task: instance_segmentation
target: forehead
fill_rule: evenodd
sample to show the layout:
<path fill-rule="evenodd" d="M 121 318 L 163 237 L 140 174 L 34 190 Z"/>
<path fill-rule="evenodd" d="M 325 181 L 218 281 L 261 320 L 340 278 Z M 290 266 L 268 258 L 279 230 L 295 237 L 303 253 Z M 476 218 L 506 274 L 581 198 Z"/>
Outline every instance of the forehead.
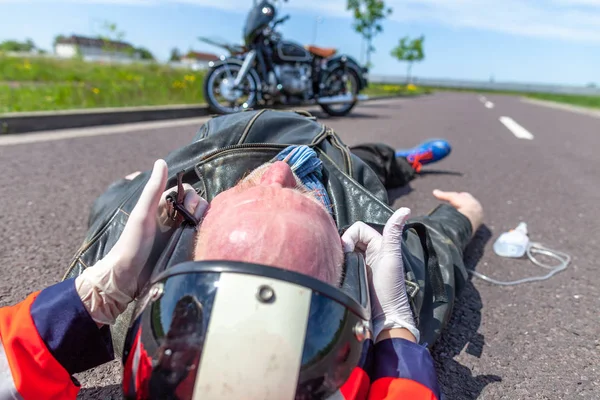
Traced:
<path fill-rule="evenodd" d="M 323 206 L 309 194 L 295 189 L 270 186 L 256 185 L 255 186 L 247 187 L 236 186 L 217 195 L 210 204 L 211 209 L 234 208 L 241 212 L 242 210 L 258 212 L 261 211 L 267 212 L 284 211 L 304 211 L 319 214 L 323 211 L 325 211 Z"/>

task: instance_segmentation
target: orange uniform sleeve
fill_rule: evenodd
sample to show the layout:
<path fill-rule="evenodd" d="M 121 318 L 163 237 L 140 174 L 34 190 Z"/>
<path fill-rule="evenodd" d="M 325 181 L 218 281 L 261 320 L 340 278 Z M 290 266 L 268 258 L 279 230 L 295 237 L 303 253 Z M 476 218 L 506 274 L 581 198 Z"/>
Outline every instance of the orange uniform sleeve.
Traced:
<path fill-rule="evenodd" d="M 53 356 L 40 336 L 30 313 L 31 307 L 39 292 L 29 296 L 23 301 L 15 306 L 0 308 L 0 399 L 10 398 L 35 399 L 75 399 L 79 390 L 68 372 Z"/>

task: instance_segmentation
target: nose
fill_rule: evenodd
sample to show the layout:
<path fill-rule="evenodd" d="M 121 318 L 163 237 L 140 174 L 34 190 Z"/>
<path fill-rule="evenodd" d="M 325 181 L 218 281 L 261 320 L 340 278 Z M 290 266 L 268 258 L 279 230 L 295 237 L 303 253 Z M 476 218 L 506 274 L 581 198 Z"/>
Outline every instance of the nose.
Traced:
<path fill-rule="evenodd" d="M 287 163 L 281 161 L 277 161 L 267 168 L 261 179 L 260 184 L 263 185 L 275 185 L 280 186 L 284 188 L 292 188 L 296 187 L 296 181 L 293 173 L 290 167 Z"/>

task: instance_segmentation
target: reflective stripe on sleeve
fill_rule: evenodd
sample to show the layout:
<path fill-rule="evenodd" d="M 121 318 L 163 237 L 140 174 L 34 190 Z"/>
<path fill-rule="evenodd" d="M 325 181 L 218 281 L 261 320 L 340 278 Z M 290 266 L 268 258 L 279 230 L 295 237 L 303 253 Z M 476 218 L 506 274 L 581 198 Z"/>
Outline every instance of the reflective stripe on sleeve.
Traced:
<path fill-rule="evenodd" d="M 437 396 L 427 387 L 413 380 L 401 378 L 381 378 L 374 382 L 371 387 L 369 393 L 369 400 L 399 399 L 422 400 L 438 400 Z"/>
<path fill-rule="evenodd" d="M 39 293 L 34 293 L 17 305 L 0 309 L 0 336 L 3 346 L 4 355 L 12 376 L 13 386 L 23 399 L 75 399 L 80 388 L 73 383 L 70 375 L 51 354 L 37 331 L 30 313 L 31 305 Z"/>

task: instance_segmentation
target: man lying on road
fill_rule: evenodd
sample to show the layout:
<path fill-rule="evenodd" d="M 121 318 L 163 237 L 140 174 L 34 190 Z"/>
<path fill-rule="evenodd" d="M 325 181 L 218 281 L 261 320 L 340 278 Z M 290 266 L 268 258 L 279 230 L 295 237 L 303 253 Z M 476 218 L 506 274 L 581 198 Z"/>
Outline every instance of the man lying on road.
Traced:
<path fill-rule="evenodd" d="M 409 219 L 406 207 L 394 212 L 388 206 L 387 189 L 404 183 L 414 175 L 410 162 L 416 167 L 444 151 L 432 143 L 428 153 L 420 151 L 400 158 L 384 145 L 363 145 L 350 151 L 333 131 L 315 122 L 309 115 L 277 111 L 256 111 L 215 118 L 204 125 L 192 143 L 168 155 L 166 164 L 157 161 L 153 170 L 116 183 L 94 204 L 88 235 L 67 273 L 67 280 L 33 295 L 15 307 L 0 310 L 0 335 L 4 349 L 0 362 L 11 367 L 3 385 L 26 398 L 74 397 L 78 390 L 69 376 L 113 359 L 113 343 L 117 353 L 123 353 L 125 395 L 130 398 L 374 398 L 441 398 L 428 347 L 438 338 L 449 317 L 455 297 L 467 278 L 461 254 L 483 217 L 480 203 L 467 193 L 435 192 L 437 198 L 448 201 L 425 216 Z M 178 183 L 177 192 L 163 190 Z"/>

